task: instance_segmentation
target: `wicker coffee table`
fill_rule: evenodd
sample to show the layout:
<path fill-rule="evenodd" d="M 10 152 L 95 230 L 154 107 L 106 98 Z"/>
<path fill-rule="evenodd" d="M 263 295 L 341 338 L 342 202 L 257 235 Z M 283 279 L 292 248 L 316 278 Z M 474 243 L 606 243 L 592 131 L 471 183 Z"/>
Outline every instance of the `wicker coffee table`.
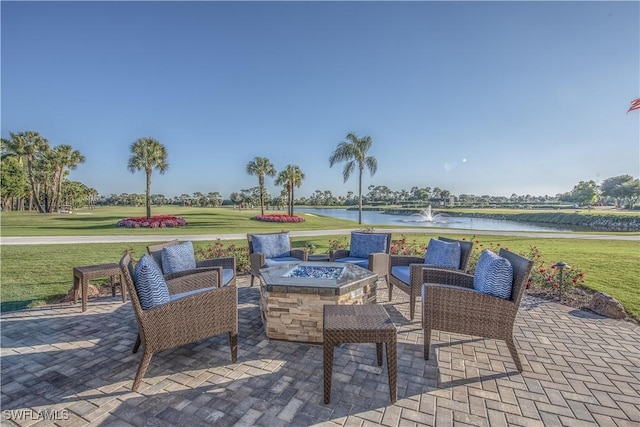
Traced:
<path fill-rule="evenodd" d="M 382 344 L 386 344 L 386 353 L 390 398 L 392 402 L 396 402 L 397 390 L 397 357 L 396 338 L 397 330 L 384 308 L 376 304 L 369 305 L 347 306 L 336 306 L 328 305 L 324 306 L 324 315 L 323 330 L 324 334 L 323 353 L 324 375 L 324 403 L 328 404 L 330 399 L 332 376 L 333 355 L 335 346 L 342 343 L 376 343 L 378 365 L 382 367 Z"/>
<path fill-rule="evenodd" d="M 121 272 L 119 264 L 115 263 L 77 267 L 73 267 L 74 284 L 73 301 L 74 305 L 77 301 L 78 293 L 81 293 L 82 303 L 82 311 L 87 311 L 88 287 L 89 280 L 106 277 L 111 277 L 112 296 L 115 296 L 115 278 L 118 277 L 121 285 L 122 298 L 123 302 L 126 302 L 126 286 L 121 276 Z"/>

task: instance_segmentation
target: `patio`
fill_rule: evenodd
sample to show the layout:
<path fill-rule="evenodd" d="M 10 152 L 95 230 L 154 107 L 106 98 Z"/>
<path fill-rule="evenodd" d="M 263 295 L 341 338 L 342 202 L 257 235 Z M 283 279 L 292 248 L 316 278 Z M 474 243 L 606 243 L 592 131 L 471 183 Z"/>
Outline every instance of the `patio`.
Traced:
<path fill-rule="evenodd" d="M 504 342 L 438 332 L 433 333 L 430 361 L 423 360 L 419 309 L 414 322 L 408 322 L 408 296 L 397 292 L 389 303 L 386 283 L 378 281 L 378 302 L 384 306 L 398 328 L 398 401 L 390 405 L 386 366 L 377 367 L 374 344 L 347 344 L 335 349 L 331 404 L 323 405 L 322 346 L 267 340 L 260 316 L 257 287 L 249 288 L 249 275 L 238 278 L 239 296 L 238 364 L 231 364 L 227 335 L 154 355 L 138 394 L 130 391 L 141 354 L 130 353 L 138 330 L 130 303 L 122 304 L 120 296 L 89 301 L 88 310 L 82 314 L 80 306 L 63 305 L 1 315 L 1 389 L 2 425 L 120 425 L 252 425 L 267 426 L 290 425 L 404 426 L 419 425 L 564 425 L 637 426 L 640 421 L 640 327 L 526 296 L 518 313 L 515 334 L 525 372 L 518 374 Z"/>

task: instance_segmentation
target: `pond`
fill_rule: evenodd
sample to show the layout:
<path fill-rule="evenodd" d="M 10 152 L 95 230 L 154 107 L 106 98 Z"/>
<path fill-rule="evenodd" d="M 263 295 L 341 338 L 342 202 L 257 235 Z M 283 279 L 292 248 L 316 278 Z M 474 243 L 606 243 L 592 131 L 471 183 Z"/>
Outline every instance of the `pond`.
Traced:
<path fill-rule="evenodd" d="M 532 223 L 496 219 L 449 216 L 443 213 L 432 215 L 430 210 L 425 210 L 421 214 L 401 215 L 386 214 L 381 211 L 362 211 L 362 224 L 367 225 L 380 225 L 433 228 L 444 228 L 478 230 L 497 231 L 579 231 L 578 229 L 565 225 L 540 225 Z M 340 219 L 350 220 L 358 223 L 358 210 L 353 210 L 329 208 L 324 209 L 302 208 L 297 208 L 295 212 L 327 216 Z"/>

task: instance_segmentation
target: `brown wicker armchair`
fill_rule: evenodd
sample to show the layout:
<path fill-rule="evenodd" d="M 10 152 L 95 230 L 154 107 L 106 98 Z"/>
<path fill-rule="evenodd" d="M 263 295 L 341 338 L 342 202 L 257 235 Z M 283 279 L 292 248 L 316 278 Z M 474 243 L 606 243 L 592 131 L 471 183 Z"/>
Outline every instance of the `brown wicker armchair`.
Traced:
<path fill-rule="evenodd" d="M 238 312 L 237 297 L 237 286 L 216 287 L 219 280 L 217 269 L 207 270 L 167 280 L 167 286 L 171 296 L 187 292 L 192 294 L 146 310 L 142 309 L 133 280 L 134 274 L 134 266 L 129 255 L 125 253 L 120 262 L 121 271 L 129 290 L 132 304 L 138 325 L 138 336 L 133 348 L 133 353 L 137 352 L 142 343 L 143 353 L 132 388 L 133 391 L 137 391 L 153 355 L 158 352 L 201 340 L 225 333 L 229 334 L 232 362 L 236 363 L 237 358 Z"/>
<path fill-rule="evenodd" d="M 346 262 L 353 263 L 369 270 L 377 274 L 380 278 L 384 278 L 387 283 L 389 283 L 389 256 L 392 237 L 392 233 L 351 232 L 351 236 L 350 249 L 343 249 L 331 250 L 329 254 L 331 262 Z M 370 252 L 362 254 L 353 254 L 354 236 L 361 238 L 371 236 L 379 241 L 371 247 L 377 246 L 374 252 Z"/>
<path fill-rule="evenodd" d="M 500 249 L 499 255 L 509 260 L 513 269 L 513 276 L 511 298 L 505 299 L 474 290 L 474 276 L 457 271 L 442 269 L 424 269 L 423 298 L 422 302 L 424 338 L 424 359 L 428 361 L 431 330 L 439 330 L 494 339 L 504 340 L 519 372 L 522 372 L 522 364 L 518 355 L 513 336 L 513 328 L 516 315 L 533 264 L 531 260 L 504 249 Z"/>
<path fill-rule="evenodd" d="M 236 266 L 235 257 L 219 257 L 196 261 L 196 269 L 164 274 L 165 280 L 167 280 L 202 271 L 202 269 L 214 269 L 218 271 L 219 282 L 218 287 L 231 285 L 236 286 Z M 152 256 L 157 265 L 164 271 L 162 264 L 162 249 L 171 246 L 181 243 L 176 239 L 166 242 L 147 246 L 148 253 Z"/>
<path fill-rule="evenodd" d="M 422 273 L 425 268 L 433 267 L 424 263 L 425 258 L 423 257 L 400 255 L 391 255 L 390 259 L 388 289 L 389 293 L 389 300 L 391 300 L 394 286 L 409 295 L 410 301 L 410 320 L 414 320 L 416 301 L 418 296 L 420 296 L 422 284 L 424 283 Z M 467 241 L 459 241 L 461 250 L 459 270 L 462 272 L 467 272 L 471 251 L 474 243 Z M 407 282 L 393 275 L 393 268 L 399 266 L 410 266 L 410 280 Z M 455 240 L 440 237 L 437 239 L 447 242 L 455 242 Z"/>
<path fill-rule="evenodd" d="M 286 263 L 308 261 L 308 254 L 306 248 L 291 248 L 291 243 L 288 231 L 278 233 L 259 233 L 247 234 L 247 238 L 249 253 L 249 257 L 251 273 L 251 281 L 250 286 L 254 286 L 254 278 L 259 278 L 259 270 L 263 268 L 276 266 L 280 263 Z M 270 240 L 285 240 L 289 242 L 287 249 L 290 255 L 286 256 L 270 257 L 261 252 L 256 251 L 254 247 L 254 239 L 260 240 L 262 243 L 266 243 Z"/>

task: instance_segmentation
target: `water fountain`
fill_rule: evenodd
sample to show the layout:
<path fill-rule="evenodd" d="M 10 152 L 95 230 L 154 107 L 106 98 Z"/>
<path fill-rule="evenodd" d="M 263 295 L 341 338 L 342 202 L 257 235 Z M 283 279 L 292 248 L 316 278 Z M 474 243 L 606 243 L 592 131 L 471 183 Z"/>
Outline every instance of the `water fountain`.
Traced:
<path fill-rule="evenodd" d="M 405 221 L 410 222 L 427 222 L 432 223 L 443 222 L 447 222 L 441 219 L 447 215 L 445 214 L 433 214 L 431 205 L 428 205 L 426 209 L 424 209 L 418 213 L 410 214 L 411 219 Z M 412 219 L 415 217 L 417 219 Z"/>

